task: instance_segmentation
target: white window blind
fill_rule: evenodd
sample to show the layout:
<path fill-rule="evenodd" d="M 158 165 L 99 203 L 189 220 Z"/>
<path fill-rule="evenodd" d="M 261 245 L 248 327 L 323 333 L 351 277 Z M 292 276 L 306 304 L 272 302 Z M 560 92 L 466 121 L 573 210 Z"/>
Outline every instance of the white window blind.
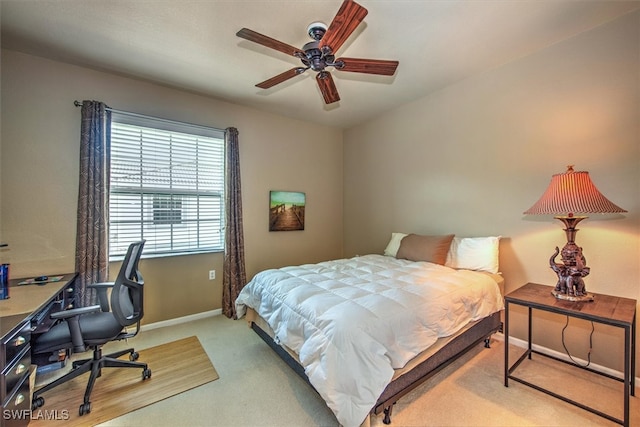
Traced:
<path fill-rule="evenodd" d="M 109 225 L 109 257 L 116 258 L 123 256 L 131 242 L 146 238 L 145 255 L 164 255 L 223 250 L 224 240 L 224 131 L 216 129 L 114 111 L 112 115 L 111 134 L 111 163 Z"/>

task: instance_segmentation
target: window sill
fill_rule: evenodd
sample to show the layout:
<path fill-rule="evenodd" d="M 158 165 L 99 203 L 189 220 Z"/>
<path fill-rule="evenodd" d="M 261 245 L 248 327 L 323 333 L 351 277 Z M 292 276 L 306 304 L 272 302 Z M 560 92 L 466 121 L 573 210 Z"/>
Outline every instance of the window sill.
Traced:
<path fill-rule="evenodd" d="M 141 259 L 165 258 L 172 257 L 180 256 L 197 255 L 219 253 L 223 253 L 224 249 L 221 248 L 219 249 L 197 250 L 195 251 L 182 252 L 150 254 L 142 254 Z M 125 254 L 109 257 L 109 262 L 118 262 L 123 261 Z"/>

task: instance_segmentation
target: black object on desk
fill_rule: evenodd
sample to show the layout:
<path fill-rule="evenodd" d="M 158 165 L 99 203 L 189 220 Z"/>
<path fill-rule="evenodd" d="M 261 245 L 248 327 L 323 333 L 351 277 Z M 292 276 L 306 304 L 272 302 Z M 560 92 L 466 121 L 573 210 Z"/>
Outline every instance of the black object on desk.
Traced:
<path fill-rule="evenodd" d="M 22 279 L 16 284 L 20 286 L 27 285 L 44 285 L 51 282 L 57 282 L 63 280 L 64 275 L 58 275 L 54 276 L 39 276 L 34 278 Z"/>
<path fill-rule="evenodd" d="M 0 264 L 0 300 L 4 299 L 8 299 L 10 297 L 9 292 L 9 264 Z"/>

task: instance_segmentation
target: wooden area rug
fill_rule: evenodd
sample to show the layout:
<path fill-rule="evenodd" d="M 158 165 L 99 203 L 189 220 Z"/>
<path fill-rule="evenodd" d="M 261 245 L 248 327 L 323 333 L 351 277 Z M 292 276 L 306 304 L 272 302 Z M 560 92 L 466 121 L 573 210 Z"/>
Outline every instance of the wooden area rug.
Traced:
<path fill-rule="evenodd" d="M 142 369 L 120 368 L 103 368 L 101 377 L 97 379 L 91 396 L 91 413 L 79 416 L 79 407 L 82 403 L 89 374 L 85 374 L 44 394 L 45 405 L 33 411 L 30 427 L 51 426 L 53 420 L 63 420 L 65 426 L 85 426 L 98 424 L 204 384 L 219 379 L 218 374 L 196 336 L 187 338 L 139 351 L 139 361 L 147 363 L 152 372 L 151 378 L 142 381 Z"/>

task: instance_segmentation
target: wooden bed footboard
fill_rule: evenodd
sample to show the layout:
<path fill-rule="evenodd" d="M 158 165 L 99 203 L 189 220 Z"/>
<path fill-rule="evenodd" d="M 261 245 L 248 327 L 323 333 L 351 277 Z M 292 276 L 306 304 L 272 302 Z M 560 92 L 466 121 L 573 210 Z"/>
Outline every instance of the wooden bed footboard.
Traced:
<path fill-rule="evenodd" d="M 501 329 L 501 313 L 498 312 L 479 321 L 465 332 L 457 336 L 427 359 L 389 383 L 370 412 L 377 415 L 384 412 L 384 424 L 391 424 L 391 414 L 393 405 L 402 397 L 417 387 L 481 342 L 485 341 L 486 348 L 491 335 Z M 288 365 L 314 389 L 299 362 L 281 346 L 273 341 L 271 336 L 257 325 L 255 321 L 250 321 L 250 326 Z"/>

